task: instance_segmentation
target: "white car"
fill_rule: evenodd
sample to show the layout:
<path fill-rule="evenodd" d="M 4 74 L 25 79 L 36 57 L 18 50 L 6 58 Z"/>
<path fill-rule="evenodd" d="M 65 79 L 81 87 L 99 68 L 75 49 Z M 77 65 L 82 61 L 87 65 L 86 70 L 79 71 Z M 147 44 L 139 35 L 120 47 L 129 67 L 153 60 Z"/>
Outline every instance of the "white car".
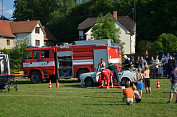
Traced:
<path fill-rule="evenodd" d="M 97 82 L 98 84 L 99 76 L 101 73 L 102 72 L 87 72 L 89 73 L 84 73 L 80 75 L 81 86 L 84 86 L 84 82 L 86 87 L 90 87 L 95 85 Z M 130 83 L 134 83 L 135 82 L 134 77 L 136 73 L 137 70 L 135 69 L 133 70 L 125 70 L 118 72 L 119 78 L 120 83 L 121 81 L 121 85 L 125 85 L 126 82 L 130 81 Z"/>

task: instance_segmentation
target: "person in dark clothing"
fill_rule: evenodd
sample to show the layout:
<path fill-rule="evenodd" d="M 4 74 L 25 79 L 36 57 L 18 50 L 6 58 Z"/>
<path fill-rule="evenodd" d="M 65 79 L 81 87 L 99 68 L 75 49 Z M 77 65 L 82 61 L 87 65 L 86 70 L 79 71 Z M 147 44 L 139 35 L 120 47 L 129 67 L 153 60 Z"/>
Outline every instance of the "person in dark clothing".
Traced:
<path fill-rule="evenodd" d="M 119 82 L 118 70 L 117 66 L 113 63 L 110 63 L 109 61 L 108 66 L 108 70 L 109 68 L 112 72 L 113 73 L 112 81 L 115 81 L 113 79 L 116 78 L 117 80 L 118 86 L 119 84 L 120 80 Z"/>
<path fill-rule="evenodd" d="M 168 80 L 170 78 L 170 74 L 173 69 L 173 66 L 174 62 L 172 58 L 172 57 L 171 55 L 168 61 Z"/>
<path fill-rule="evenodd" d="M 140 56 L 138 56 L 137 60 L 135 62 L 135 68 L 139 68 L 140 66 Z"/>
<path fill-rule="evenodd" d="M 130 70 L 132 68 L 133 64 L 132 63 L 126 55 L 124 55 L 124 60 L 125 60 L 123 64 L 123 68 L 126 70 Z"/>
<path fill-rule="evenodd" d="M 171 83 L 171 88 L 169 100 L 167 103 L 171 103 L 173 96 L 173 92 L 175 92 L 176 94 L 176 102 L 175 103 L 177 104 L 177 64 L 173 65 L 175 66 L 174 70 L 171 72 L 170 76 L 170 80 L 172 84 Z"/>

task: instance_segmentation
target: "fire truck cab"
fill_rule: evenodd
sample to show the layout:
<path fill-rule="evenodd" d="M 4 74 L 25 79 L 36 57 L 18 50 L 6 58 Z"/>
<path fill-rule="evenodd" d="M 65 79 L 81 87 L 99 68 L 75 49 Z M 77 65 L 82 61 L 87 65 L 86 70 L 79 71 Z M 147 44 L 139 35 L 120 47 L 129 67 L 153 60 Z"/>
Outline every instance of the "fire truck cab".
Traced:
<path fill-rule="evenodd" d="M 59 46 L 47 47 L 36 47 L 28 48 L 25 50 L 21 65 L 22 69 L 23 72 L 24 70 L 24 76 L 28 76 L 31 79 L 32 83 L 40 83 L 42 80 L 47 79 L 56 80 L 56 78 L 77 78 L 79 79 L 81 74 L 83 73 L 92 72 L 96 71 L 101 58 L 105 61 L 107 67 L 109 61 L 116 64 L 118 66 L 120 66 L 121 62 L 121 44 L 113 44 L 110 39 L 103 39 L 101 40 L 79 41 L 75 41 L 75 42 L 71 44 L 67 44 Z"/>

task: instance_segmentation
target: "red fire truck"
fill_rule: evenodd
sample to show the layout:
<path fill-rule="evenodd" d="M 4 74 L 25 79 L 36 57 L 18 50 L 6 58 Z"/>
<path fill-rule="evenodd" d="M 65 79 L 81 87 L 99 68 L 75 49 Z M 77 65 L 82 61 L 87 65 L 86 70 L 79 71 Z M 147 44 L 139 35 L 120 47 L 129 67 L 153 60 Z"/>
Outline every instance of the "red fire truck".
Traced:
<path fill-rule="evenodd" d="M 30 78 L 33 84 L 34 83 L 39 83 L 43 80 L 46 79 L 56 80 L 56 78 L 79 78 L 81 73 L 92 72 L 96 70 L 97 70 L 101 57 L 106 63 L 106 68 L 109 60 L 111 63 L 115 63 L 119 67 L 121 63 L 121 44 L 119 44 L 111 43 L 111 39 L 103 39 L 101 40 L 79 41 L 75 41 L 75 42 L 71 44 L 67 44 L 59 46 L 47 47 L 38 47 L 28 48 L 25 50 L 21 65 L 22 71 L 24 71 L 24 76 L 26 76 Z"/>

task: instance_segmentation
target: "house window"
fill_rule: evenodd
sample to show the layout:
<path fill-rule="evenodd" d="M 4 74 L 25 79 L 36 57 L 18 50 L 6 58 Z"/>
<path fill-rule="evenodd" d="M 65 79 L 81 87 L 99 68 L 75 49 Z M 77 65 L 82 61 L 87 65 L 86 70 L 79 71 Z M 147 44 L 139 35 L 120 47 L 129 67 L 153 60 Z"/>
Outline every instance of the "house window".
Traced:
<path fill-rule="evenodd" d="M 40 40 L 35 40 L 35 46 L 40 46 Z"/>
<path fill-rule="evenodd" d="M 7 40 L 7 45 L 10 45 L 10 40 Z"/>
<path fill-rule="evenodd" d="M 36 27 L 35 29 L 35 33 L 40 34 L 40 27 Z"/>

